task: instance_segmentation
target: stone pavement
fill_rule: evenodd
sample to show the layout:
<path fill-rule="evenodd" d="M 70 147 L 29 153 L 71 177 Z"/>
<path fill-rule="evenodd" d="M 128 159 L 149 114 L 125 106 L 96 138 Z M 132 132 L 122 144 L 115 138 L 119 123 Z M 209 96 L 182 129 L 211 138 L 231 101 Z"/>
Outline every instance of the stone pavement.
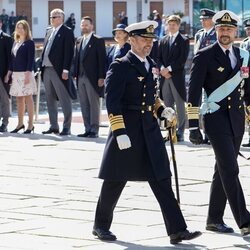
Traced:
<path fill-rule="evenodd" d="M 190 229 L 197 229 L 203 232 L 202 236 L 192 241 L 173 246 L 169 244 L 169 239 L 166 234 L 160 209 L 147 183 L 141 182 L 129 182 L 124 190 L 116 208 L 111 230 L 117 235 L 118 239 L 115 243 L 107 243 L 97 240 L 91 233 L 95 209 L 102 181 L 97 178 L 100 163 L 109 127 L 102 126 L 100 130 L 100 138 L 94 139 L 85 139 L 76 137 L 76 134 L 84 132 L 79 113 L 74 113 L 71 136 L 44 135 L 40 133 L 49 127 L 46 116 L 38 118 L 46 123 L 35 123 L 35 133 L 30 135 L 4 133 L 0 135 L 0 157 L 1 161 L 0 174 L 0 250 L 76 250 L 80 249 L 93 250 L 146 250 L 181 249 L 250 249 L 250 239 L 241 237 L 228 206 L 225 213 L 225 222 L 236 230 L 234 234 L 218 234 L 205 231 L 205 225 L 210 183 L 213 171 L 214 157 L 210 146 L 194 146 L 186 141 L 175 146 L 179 174 L 181 207 Z M 240 176 L 249 210 L 250 208 L 250 162 L 239 157 L 240 169 Z M 9 130 L 14 129 L 18 121 L 14 116 L 10 121 Z M 250 149 L 242 149 L 242 153 L 249 157 Z M 107 122 L 104 114 L 102 123 L 106 126 Z M 167 144 L 167 149 L 170 155 L 170 148 Z M 247 134 L 243 140 L 247 141 Z M 188 135 L 186 131 L 186 140 Z"/>

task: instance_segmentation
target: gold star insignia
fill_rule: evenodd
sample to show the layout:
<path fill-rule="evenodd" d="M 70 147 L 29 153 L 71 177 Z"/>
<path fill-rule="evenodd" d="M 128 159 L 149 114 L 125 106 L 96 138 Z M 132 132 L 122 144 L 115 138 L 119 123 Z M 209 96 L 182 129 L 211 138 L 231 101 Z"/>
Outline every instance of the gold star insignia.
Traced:
<path fill-rule="evenodd" d="M 220 66 L 217 70 L 221 72 L 225 71 L 223 70 L 225 69 L 221 67 Z"/>

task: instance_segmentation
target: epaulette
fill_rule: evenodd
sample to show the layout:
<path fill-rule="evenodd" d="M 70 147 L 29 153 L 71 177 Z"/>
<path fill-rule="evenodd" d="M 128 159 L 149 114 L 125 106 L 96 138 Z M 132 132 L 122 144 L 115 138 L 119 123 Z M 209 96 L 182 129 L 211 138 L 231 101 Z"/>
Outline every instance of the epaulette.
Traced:
<path fill-rule="evenodd" d="M 203 32 L 204 30 L 204 28 L 203 28 L 199 30 L 198 29 L 197 33 Z"/>
<path fill-rule="evenodd" d="M 250 40 L 249 39 L 249 37 L 248 37 L 244 39 L 243 38 L 243 42 Z"/>
<path fill-rule="evenodd" d="M 122 58 L 116 58 L 115 61 L 122 62 Z"/>

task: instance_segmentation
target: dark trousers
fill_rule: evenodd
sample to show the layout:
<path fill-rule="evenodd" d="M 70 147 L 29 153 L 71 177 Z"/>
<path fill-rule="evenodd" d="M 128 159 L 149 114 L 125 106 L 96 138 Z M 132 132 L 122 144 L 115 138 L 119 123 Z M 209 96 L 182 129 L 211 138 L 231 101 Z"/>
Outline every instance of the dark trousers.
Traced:
<path fill-rule="evenodd" d="M 208 135 L 210 141 L 215 153 L 216 159 L 215 169 L 211 186 L 210 195 L 207 223 L 223 223 L 223 219 L 224 211 L 226 204 L 227 199 L 231 209 L 236 222 L 240 229 L 244 225 L 250 223 L 250 215 L 246 208 L 246 205 L 244 196 L 238 175 L 239 173 L 239 167 L 237 162 L 237 158 L 242 138 L 243 137 L 235 137 L 228 135 Z"/>
<path fill-rule="evenodd" d="M 164 221 L 168 235 L 176 233 L 185 230 L 187 227 L 181 211 L 179 206 L 174 196 L 171 185 L 171 179 L 165 179 L 160 181 L 149 181 L 149 184 L 160 206 L 163 216 Z M 94 228 L 100 228 L 105 230 L 109 230 L 112 222 L 114 210 L 122 191 L 126 184 L 126 181 L 106 181 L 106 179 L 103 183 L 99 199 L 97 205 L 94 226 Z"/>

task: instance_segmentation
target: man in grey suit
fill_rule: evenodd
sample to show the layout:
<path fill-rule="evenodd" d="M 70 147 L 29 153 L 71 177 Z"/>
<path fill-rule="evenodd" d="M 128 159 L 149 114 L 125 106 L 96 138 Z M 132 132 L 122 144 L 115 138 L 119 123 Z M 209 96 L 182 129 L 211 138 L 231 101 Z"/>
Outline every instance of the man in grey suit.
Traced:
<path fill-rule="evenodd" d="M 58 112 L 57 101 L 61 105 L 64 116 L 63 128 L 59 135 L 69 135 L 71 126 L 72 114 L 72 104 L 71 99 L 77 98 L 70 92 L 74 87 L 69 74 L 74 52 L 74 35 L 72 30 L 63 24 L 64 22 L 64 12 L 60 9 L 53 9 L 50 14 L 51 29 L 48 29 L 45 39 L 45 45 L 42 54 L 42 76 L 45 87 L 45 91 L 49 116 L 50 122 L 50 128 L 46 131 L 41 132 L 44 134 L 59 133 L 58 116 Z"/>
<path fill-rule="evenodd" d="M 80 137 L 94 138 L 98 137 L 100 116 L 100 97 L 103 97 L 104 88 L 105 68 L 106 55 L 105 44 L 104 39 L 97 36 L 93 33 L 93 20 L 88 16 L 84 16 L 81 21 L 81 29 L 83 36 L 79 37 L 76 42 L 75 51 L 75 76 L 77 79 L 77 83 L 80 103 L 81 105 L 82 116 L 84 121 L 85 133 L 77 135 Z"/>
<path fill-rule="evenodd" d="M 180 17 L 176 15 L 170 15 L 166 22 L 168 33 L 169 34 L 165 36 L 160 40 L 158 54 L 159 66 L 161 70 L 160 72 L 163 79 L 162 92 L 163 99 L 166 106 L 174 108 L 174 104 L 176 105 L 177 117 L 177 141 L 184 141 L 185 119 L 185 102 L 186 98 L 185 77 L 185 71 L 184 67 L 188 56 L 189 50 L 189 39 L 183 35 L 179 33 L 181 21 Z"/>
<path fill-rule="evenodd" d="M 4 82 L 4 78 L 6 75 L 9 68 L 9 64 L 11 59 L 11 50 L 13 41 L 12 40 L 10 36 L 2 31 L 2 27 L 3 23 L 1 19 L 0 20 L 0 59 L 1 57 L 0 64 L 0 108 L 1 106 L 0 113 L 0 118 L 2 118 L 2 123 L 0 127 L 0 132 L 7 132 L 7 128 L 8 122 L 10 115 L 10 104 L 8 92 L 9 92 L 9 84 Z"/>

